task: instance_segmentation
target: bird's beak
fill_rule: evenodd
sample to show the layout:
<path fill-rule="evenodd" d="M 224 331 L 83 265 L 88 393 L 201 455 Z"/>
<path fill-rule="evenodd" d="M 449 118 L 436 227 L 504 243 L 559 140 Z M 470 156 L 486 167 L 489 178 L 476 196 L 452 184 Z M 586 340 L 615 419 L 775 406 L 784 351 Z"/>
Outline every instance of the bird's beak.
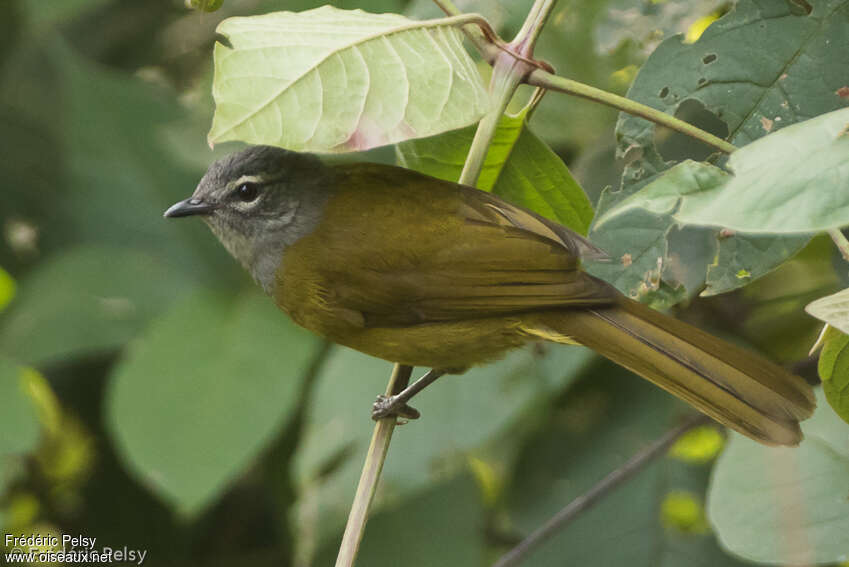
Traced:
<path fill-rule="evenodd" d="M 163 216 L 166 218 L 174 218 L 195 215 L 200 215 L 207 214 L 216 209 L 215 205 L 207 203 L 197 198 L 191 198 L 177 202 L 165 211 Z"/>

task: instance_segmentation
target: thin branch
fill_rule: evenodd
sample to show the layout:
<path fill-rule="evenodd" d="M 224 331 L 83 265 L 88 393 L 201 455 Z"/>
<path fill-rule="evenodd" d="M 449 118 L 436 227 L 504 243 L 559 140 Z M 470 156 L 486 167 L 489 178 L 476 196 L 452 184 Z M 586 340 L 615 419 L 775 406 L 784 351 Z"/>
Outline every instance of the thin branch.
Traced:
<path fill-rule="evenodd" d="M 536 42 L 557 1 L 558 0 L 536 0 L 523 24 L 522 28 L 511 43 L 519 48 L 520 53 L 528 55 L 533 54 Z"/>
<path fill-rule="evenodd" d="M 461 15 L 463 12 L 457 8 L 451 0 L 433 0 L 436 5 L 441 9 L 449 16 L 454 16 Z"/>
<path fill-rule="evenodd" d="M 464 184 L 472 186 L 476 185 L 483 167 L 488 150 L 496 131 L 498 124 L 525 72 L 523 68 L 529 65 L 506 54 L 498 57 L 495 63 L 489 89 L 494 104 L 491 109 L 480 121 L 471 145 L 458 182 Z"/>
<path fill-rule="evenodd" d="M 849 242 L 840 229 L 829 229 L 827 232 L 837 247 L 845 261 L 849 262 Z"/>
<path fill-rule="evenodd" d="M 562 509 L 545 524 L 526 538 L 499 560 L 493 567 L 516 567 L 542 544 L 546 540 L 577 518 L 581 513 L 587 510 L 609 493 L 628 480 L 649 463 L 666 452 L 683 434 L 695 427 L 711 421 L 705 415 L 697 414 L 670 431 L 636 454 L 623 465 L 610 473 L 588 491 L 575 499 Z"/>
<path fill-rule="evenodd" d="M 731 153 L 737 149 L 734 145 L 671 115 L 629 99 L 585 84 L 549 73 L 541 69 L 535 69 L 527 78 L 526 82 L 532 85 L 573 95 L 595 101 L 664 126 L 695 138 L 725 153 Z"/>
<path fill-rule="evenodd" d="M 353 503 L 351 508 L 335 565 L 337 567 L 353 567 L 368 517 L 368 512 L 377 486 L 396 422 L 396 417 L 386 417 L 376 423 Z M 396 364 L 386 390 L 386 396 L 395 395 L 406 387 L 409 382 L 413 367 Z"/>

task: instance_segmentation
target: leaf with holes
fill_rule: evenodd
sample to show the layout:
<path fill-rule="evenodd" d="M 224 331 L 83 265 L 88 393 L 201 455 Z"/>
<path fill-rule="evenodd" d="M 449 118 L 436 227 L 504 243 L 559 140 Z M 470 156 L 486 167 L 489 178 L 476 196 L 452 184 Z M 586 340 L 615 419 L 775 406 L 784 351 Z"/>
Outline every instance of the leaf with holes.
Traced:
<path fill-rule="evenodd" d="M 517 204 L 528 208 L 585 235 L 593 216 L 592 206 L 583 190 L 563 162 L 526 124 L 528 108 L 514 116 L 506 115 L 500 120 L 481 173 L 478 188 L 491 192 Z M 471 127 L 429 138 L 408 141 L 398 145 L 397 152 L 400 165 L 446 180 L 454 181 L 458 179 L 476 129 Z"/>
<path fill-rule="evenodd" d="M 274 145 L 294 150 L 325 152 L 357 151 L 467 126 L 477 121 L 489 108 L 489 98 L 476 67 L 463 46 L 460 24 L 469 22 L 469 16 L 417 22 L 395 14 L 371 14 L 358 10 L 346 11 L 327 6 L 299 13 L 281 12 L 247 18 L 230 18 L 219 24 L 218 31 L 228 42 L 215 44 L 215 76 L 213 86 L 216 109 L 208 139 L 210 144 L 230 140 Z"/>
<path fill-rule="evenodd" d="M 697 101 L 726 123 L 731 141 L 740 146 L 793 123 L 846 107 L 849 102 L 845 96 L 849 72 L 849 0 L 826 0 L 815 3 L 810 11 L 803 9 L 808 3 L 739 1 L 729 13 L 709 27 L 696 43 L 686 44 L 680 35 L 665 40 L 646 61 L 627 96 L 673 115 L 685 101 Z M 803 246 L 808 237 L 723 236 L 714 257 L 708 260 L 706 295 L 738 288 L 773 269 Z M 616 129 L 620 152 L 639 157 L 627 165 L 619 191 L 607 191 L 598 214 L 639 189 L 668 167 L 654 146 L 655 126 L 641 118 L 622 114 Z M 647 258 L 644 262 L 610 267 L 614 279 L 638 287 L 650 263 L 658 261 L 657 253 L 663 249 L 672 218 L 661 217 L 654 230 L 617 231 L 617 240 L 604 236 L 610 225 L 590 233 L 614 258 L 629 253 L 634 258 Z M 689 263 L 693 270 L 705 268 L 701 258 L 695 258 Z M 770 250 L 769 256 L 760 255 L 760 250 Z M 635 270 L 636 276 L 624 274 Z M 734 274 L 747 274 L 740 279 Z"/>

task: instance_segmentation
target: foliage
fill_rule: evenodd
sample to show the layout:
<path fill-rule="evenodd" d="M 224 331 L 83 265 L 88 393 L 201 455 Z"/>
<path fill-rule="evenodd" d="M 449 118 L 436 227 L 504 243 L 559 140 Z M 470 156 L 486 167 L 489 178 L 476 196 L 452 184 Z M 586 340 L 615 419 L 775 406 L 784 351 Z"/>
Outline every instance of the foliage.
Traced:
<path fill-rule="evenodd" d="M 670 113 L 680 112 L 685 102 L 696 101 L 721 120 L 731 142 L 741 146 L 796 122 L 847 106 L 847 99 L 840 94 L 849 71 L 849 60 L 835 55 L 846 50 L 845 40 L 849 37 L 849 19 L 845 18 L 849 5 L 843 0 L 804 3 L 801 8 L 792 2 L 742 0 L 729 13 L 707 29 L 697 43 L 683 43 L 680 37 L 667 38 L 651 55 L 629 91 L 629 97 Z M 685 269 L 702 271 L 708 294 L 716 294 L 740 287 L 767 273 L 800 249 L 807 238 L 795 236 L 722 235 L 714 231 L 713 252 L 683 259 Z M 674 220 L 668 216 L 647 218 L 643 212 L 636 211 L 629 215 L 633 220 L 623 219 L 597 235 L 597 240 L 615 259 L 627 254 L 637 262 L 633 266 L 616 266 L 596 271 L 607 279 L 615 278 L 621 289 L 630 292 L 638 290 L 650 272 L 657 269 L 658 258 L 664 275 L 675 279 L 670 263 L 669 248 L 675 245 Z M 598 205 L 600 215 L 663 173 L 669 167 L 655 145 L 656 129 L 643 119 L 622 115 L 617 125 L 618 148 L 622 155 L 635 157 L 628 165 L 619 191 L 607 191 Z M 639 228 L 629 234 L 628 224 Z M 809 14 L 803 7 L 813 7 Z"/>
<path fill-rule="evenodd" d="M 460 22 L 452 18 L 419 22 L 391 14 L 375 15 L 326 7 L 300 13 L 278 12 L 259 17 L 228 19 L 217 28 L 227 42 L 215 44 L 216 76 L 212 87 L 217 107 L 208 141 L 240 140 L 256 144 L 271 144 L 297 150 L 348 152 L 367 149 L 415 137 L 427 136 L 476 122 L 488 108 L 488 98 L 479 75 L 461 41 Z"/>
<path fill-rule="evenodd" d="M 847 359 L 847 346 L 849 346 L 849 336 L 832 327 L 827 326 L 822 337 L 822 350 L 820 354 L 818 365 L 818 371 L 823 383 L 822 387 L 825 397 L 838 415 L 849 424 L 849 359 Z"/>
<path fill-rule="evenodd" d="M 169 0 L 152 2 L 12 0 L 1 8 L 0 77 L 0 179 L 0 406 L 0 522 L 4 532 L 83 534 L 113 545 L 148 548 L 152 564 L 326 565 L 332 562 L 370 435 L 369 404 L 385 385 L 390 364 L 320 342 L 282 317 L 199 223 L 162 221 L 162 210 L 190 193 L 209 161 L 233 149 L 230 139 L 335 153 L 383 146 L 353 158 L 399 163 L 443 178 L 457 179 L 477 122 L 492 104 L 483 82 L 487 67 L 463 39 L 460 19 L 446 19 L 430 0 L 316 0 L 189 1 L 204 14 Z M 720 1 L 560 0 L 534 52 L 565 76 L 614 92 L 712 130 L 742 148 L 727 161 L 691 140 L 589 101 L 549 92 L 540 102 L 523 86 L 498 124 L 479 186 L 589 235 L 611 258 L 588 268 L 632 296 L 670 307 L 700 293 L 716 296 L 679 305 L 680 314 L 706 328 L 753 344 L 785 362 L 798 362 L 816 335 L 811 314 L 846 332 L 840 288 L 849 287 L 846 265 L 829 241 L 809 234 L 845 224 L 846 152 L 849 3 L 845 0 L 758 0 Z M 520 350 L 489 366 L 445 378 L 414 401 L 424 419 L 397 429 L 359 560 L 367 565 L 480 565 L 492 560 L 681 418 L 686 406 L 582 349 L 547 346 Z M 742 559 L 775 564 L 845 561 L 847 430 L 828 405 L 847 418 L 846 335 L 829 328 L 820 358 L 821 402 L 800 449 L 768 449 L 732 435 L 724 452 L 716 428 L 699 430 L 548 543 L 527 564 L 739 565 Z M 505 39 L 519 30 L 532 1 L 457 0 L 464 13 L 481 13 Z M 680 227 L 682 221 L 736 229 Z"/>
<path fill-rule="evenodd" d="M 586 234 L 592 219 L 593 209 L 583 190 L 562 161 L 530 128 L 526 122 L 532 109 L 530 105 L 516 115 L 506 115 L 500 120 L 477 187 L 494 193 L 512 202 L 529 208 L 582 234 Z M 435 137 L 407 141 L 397 145 L 398 160 L 400 165 L 443 179 L 454 181 L 458 179 L 474 135 L 474 128 L 470 127 Z"/>
<path fill-rule="evenodd" d="M 849 446 L 845 432 L 846 426 L 828 406 L 819 390 L 818 397 L 821 408 L 814 417 L 802 425 L 806 438 L 798 449 L 782 448 L 767 448 L 733 433 L 728 448 L 719 459 L 711 482 L 708 504 L 708 511 L 721 543 L 746 559 L 763 563 L 786 565 L 805 565 L 840 562 L 847 559 L 846 533 L 849 528 L 849 502 L 845 497 L 849 489 Z M 794 486 L 793 498 L 788 498 L 787 485 Z"/>

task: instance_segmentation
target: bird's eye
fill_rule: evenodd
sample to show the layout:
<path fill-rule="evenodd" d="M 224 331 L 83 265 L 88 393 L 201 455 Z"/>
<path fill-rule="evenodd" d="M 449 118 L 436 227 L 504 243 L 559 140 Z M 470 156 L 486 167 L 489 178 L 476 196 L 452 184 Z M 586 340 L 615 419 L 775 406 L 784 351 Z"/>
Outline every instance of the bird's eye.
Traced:
<path fill-rule="evenodd" d="M 239 199 L 243 202 L 247 203 L 256 200 L 259 195 L 259 186 L 255 183 L 243 183 L 237 188 L 236 193 Z"/>

